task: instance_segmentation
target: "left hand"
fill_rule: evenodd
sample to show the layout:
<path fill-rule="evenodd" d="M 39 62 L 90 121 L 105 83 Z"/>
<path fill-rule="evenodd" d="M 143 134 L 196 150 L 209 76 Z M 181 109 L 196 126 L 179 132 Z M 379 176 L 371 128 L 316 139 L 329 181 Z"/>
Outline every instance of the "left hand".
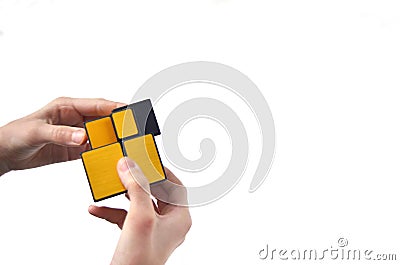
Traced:
<path fill-rule="evenodd" d="M 78 159 L 80 157 L 80 153 L 88 149 L 86 132 L 83 128 L 83 123 L 88 120 L 101 116 L 110 114 L 113 109 L 125 105 L 103 99 L 88 99 L 58 98 L 36 112 L 23 118 L 14 121 L 0 128 L 0 175 L 12 170 L 17 170 L 37 167 L 53 163 L 61 162 Z"/>

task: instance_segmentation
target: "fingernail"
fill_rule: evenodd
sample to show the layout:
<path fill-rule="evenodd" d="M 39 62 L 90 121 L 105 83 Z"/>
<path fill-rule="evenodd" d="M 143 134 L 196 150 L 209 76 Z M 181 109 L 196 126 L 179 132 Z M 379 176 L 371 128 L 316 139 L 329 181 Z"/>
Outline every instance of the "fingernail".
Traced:
<path fill-rule="evenodd" d="M 135 167 L 135 163 L 130 159 L 126 157 L 125 158 L 121 158 L 118 163 L 118 168 L 121 172 L 125 172 L 130 170 L 130 168 L 134 168 Z"/>
<path fill-rule="evenodd" d="M 78 130 L 72 133 L 72 139 L 73 143 L 77 144 L 81 144 L 84 140 L 85 136 L 85 132 L 82 130 Z"/>

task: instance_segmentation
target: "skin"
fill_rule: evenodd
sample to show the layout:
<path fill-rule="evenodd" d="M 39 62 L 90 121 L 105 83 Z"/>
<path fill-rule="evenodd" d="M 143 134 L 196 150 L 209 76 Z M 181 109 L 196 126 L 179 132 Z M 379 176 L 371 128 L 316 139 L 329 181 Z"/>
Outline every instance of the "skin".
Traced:
<path fill-rule="evenodd" d="M 115 108 L 125 105 L 126 104 L 113 102 L 103 99 L 75 99 L 62 97 L 54 100 L 41 109 L 27 116 L 12 122 L 0 128 L 0 139 L 2 144 L 0 148 L 0 175 L 4 174 L 12 170 L 18 170 L 32 168 L 54 163 L 74 160 L 79 158 L 81 152 L 88 149 L 86 131 L 82 128 L 85 121 L 101 116 L 107 115 Z"/>
<path fill-rule="evenodd" d="M 164 264 L 172 253 L 183 241 L 192 224 L 190 214 L 187 207 L 177 206 L 160 201 L 154 203 L 150 196 L 150 191 L 149 184 L 143 173 L 138 165 L 128 158 L 122 158 L 119 162 L 117 167 L 121 181 L 127 190 L 127 198 L 131 200 L 129 211 L 105 207 L 89 206 L 89 213 L 117 225 L 122 231 L 116 250 L 111 263 L 117 265 L 123 264 L 138 265 L 155 265 Z M 165 170 L 168 179 L 174 183 L 182 184 L 171 171 L 166 168 Z"/>
<path fill-rule="evenodd" d="M 55 163 L 73 160 L 80 158 L 80 153 L 88 149 L 87 138 L 83 125 L 85 121 L 110 114 L 112 110 L 126 104 L 109 101 L 104 99 L 88 99 L 58 98 L 34 113 L 5 125 L 0 128 L 0 176 L 12 170 L 19 170 L 37 167 Z M 160 201 L 155 204 L 150 197 L 150 190 L 148 182 L 139 167 L 131 160 L 123 158 L 119 162 L 117 167 L 121 181 L 127 190 L 127 198 L 131 201 L 129 211 L 104 207 L 90 206 L 89 213 L 119 226 L 122 230 L 111 264 L 128 265 L 164 264 L 175 248 L 182 243 L 191 225 L 191 219 L 188 208 L 171 205 Z M 176 183 L 182 184 L 169 170 L 165 169 L 167 178 Z"/>

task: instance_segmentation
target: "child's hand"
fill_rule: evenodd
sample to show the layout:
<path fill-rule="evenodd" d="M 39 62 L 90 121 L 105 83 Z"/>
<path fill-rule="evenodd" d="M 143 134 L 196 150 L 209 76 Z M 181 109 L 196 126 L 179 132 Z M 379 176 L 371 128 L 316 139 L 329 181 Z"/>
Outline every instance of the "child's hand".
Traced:
<path fill-rule="evenodd" d="M 36 112 L 30 115 L 12 122 L 0 128 L 0 139 L 1 143 L 0 150 L 0 175 L 12 170 L 26 169 L 41 166 L 48 164 L 78 159 L 81 152 L 88 149 L 87 138 L 83 125 L 86 120 L 110 114 L 113 109 L 124 105 L 124 104 L 108 101 L 104 99 L 86 99 L 58 98 Z"/>
<path fill-rule="evenodd" d="M 117 167 L 121 181 L 127 190 L 127 195 L 131 202 L 129 212 L 121 209 L 116 209 L 105 207 L 89 206 L 89 212 L 93 215 L 118 225 L 122 230 L 122 232 L 111 264 L 124 264 L 157 265 L 164 264 L 172 252 L 184 241 L 185 237 L 191 226 L 191 219 L 189 211 L 187 207 L 176 206 L 159 201 L 155 205 L 150 196 L 150 190 L 148 182 L 138 165 L 128 158 L 123 158 L 119 162 Z M 165 169 L 167 177 L 170 181 L 182 185 L 180 181 L 167 169 Z"/>

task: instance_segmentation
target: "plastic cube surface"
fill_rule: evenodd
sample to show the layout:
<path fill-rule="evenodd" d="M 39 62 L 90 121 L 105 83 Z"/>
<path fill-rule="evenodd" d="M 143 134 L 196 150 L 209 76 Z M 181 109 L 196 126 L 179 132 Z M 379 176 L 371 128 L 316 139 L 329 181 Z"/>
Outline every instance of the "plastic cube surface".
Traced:
<path fill-rule="evenodd" d="M 117 161 L 123 157 L 127 156 L 132 159 L 139 165 L 151 184 L 162 181 L 166 179 L 164 169 L 158 151 L 154 137 L 160 134 L 159 128 L 150 100 L 146 100 L 116 109 L 108 116 L 102 117 L 85 123 L 85 126 L 89 140 L 92 149 L 81 154 L 82 159 L 94 201 L 98 201 L 126 192 L 125 188 L 120 181 L 117 170 Z"/>
<path fill-rule="evenodd" d="M 92 149 L 93 149 L 110 144 L 117 142 L 117 138 L 116 137 L 115 132 L 112 121 L 110 117 L 103 117 L 86 123 L 85 125 L 90 144 Z"/>
<path fill-rule="evenodd" d="M 132 136 L 138 134 L 138 130 L 136 124 L 136 122 L 134 118 L 132 109 L 127 109 L 112 113 L 112 118 L 114 122 L 115 130 L 117 134 L 117 137 L 120 139 Z"/>
<path fill-rule="evenodd" d="M 90 185 L 93 197 L 95 201 L 103 199 L 125 192 L 125 188 L 120 181 L 116 166 L 118 161 L 124 156 L 119 142 L 110 145 L 90 151 L 82 153 L 82 158 L 84 162 L 87 175 Z"/>
<path fill-rule="evenodd" d="M 165 179 L 165 175 L 154 139 L 153 135 L 149 134 L 147 135 L 123 141 L 124 151 L 128 157 L 135 161 L 141 168 L 144 174 L 148 179 L 150 183 L 155 183 L 161 181 Z"/>

